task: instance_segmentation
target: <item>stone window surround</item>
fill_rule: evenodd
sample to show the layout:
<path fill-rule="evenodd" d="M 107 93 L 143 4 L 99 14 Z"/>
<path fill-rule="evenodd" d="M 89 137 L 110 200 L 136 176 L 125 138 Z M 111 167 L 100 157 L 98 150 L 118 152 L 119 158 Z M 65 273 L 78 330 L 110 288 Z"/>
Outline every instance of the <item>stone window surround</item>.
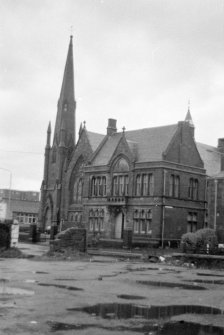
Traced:
<path fill-rule="evenodd" d="M 135 190 L 135 196 L 153 196 L 154 192 L 154 177 L 153 173 L 139 173 L 136 175 Z"/>
<path fill-rule="evenodd" d="M 107 180 L 106 176 L 95 176 L 95 175 L 91 177 L 90 188 L 90 196 L 95 197 L 105 197 L 107 194 Z"/>
<path fill-rule="evenodd" d="M 104 230 L 104 209 L 95 208 L 91 208 L 89 211 L 89 231 L 92 232 L 103 232 Z"/>
<path fill-rule="evenodd" d="M 152 219 L 152 211 L 151 209 L 139 208 L 141 209 L 136 209 L 133 214 L 133 230 L 134 234 L 147 235 L 151 235 L 152 233 L 151 227 Z"/>

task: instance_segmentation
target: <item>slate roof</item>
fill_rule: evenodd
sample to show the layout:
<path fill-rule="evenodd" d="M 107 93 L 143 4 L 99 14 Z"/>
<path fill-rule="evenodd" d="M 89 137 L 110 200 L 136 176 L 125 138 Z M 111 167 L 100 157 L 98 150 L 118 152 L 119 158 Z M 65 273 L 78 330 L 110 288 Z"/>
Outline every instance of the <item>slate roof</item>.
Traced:
<path fill-rule="evenodd" d="M 138 162 L 143 162 L 158 161 L 162 160 L 162 155 L 165 150 L 173 137 L 177 129 L 178 125 L 176 123 L 175 125 L 171 125 L 151 128 L 147 128 L 125 132 L 125 137 L 132 153 L 135 153 Z M 124 133 L 115 133 L 111 136 L 109 136 L 107 140 L 94 159 L 93 158 L 92 164 L 96 166 L 105 165 L 109 162 L 120 140 Z"/>
<path fill-rule="evenodd" d="M 103 165 L 107 165 L 115 150 L 122 136 L 122 133 L 115 133 L 111 136 L 109 136 L 107 140 L 102 147 L 98 153 L 94 158 L 92 162 L 92 165 L 98 166 Z"/>
<path fill-rule="evenodd" d="M 162 154 L 166 149 L 174 135 L 177 129 L 178 125 L 176 124 L 174 125 L 170 125 L 158 127 L 139 129 L 140 130 L 127 131 L 125 134 L 126 139 L 129 141 L 137 142 L 138 162 L 144 162 L 157 161 L 162 160 Z"/>
<path fill-rule="evenodd" d="M 204 168 L 206 169 L 206 173 L 208 176 L 212 176 L 216 175 L 220 173 L 221 163 L 221 156 L 217 148 L 206 144 L 204 144 L 197 142 L 196 145 L 202 160 L 203 160 L 204 164 Z"/>
<path fill-rule="evenodd" d="M 86 131 L 87 136 L 89 140 L 92 150 L 95 151 L 105 136 L 105 135 L 100 134 L 88 131 Z"/>
<path fill-rule="evenodd" d="M 11 200 L 11 210 L 14 212 L 30 213 L 37 214 L 39 210 L 40 201 L 31 201 L 15 200 Z"/>

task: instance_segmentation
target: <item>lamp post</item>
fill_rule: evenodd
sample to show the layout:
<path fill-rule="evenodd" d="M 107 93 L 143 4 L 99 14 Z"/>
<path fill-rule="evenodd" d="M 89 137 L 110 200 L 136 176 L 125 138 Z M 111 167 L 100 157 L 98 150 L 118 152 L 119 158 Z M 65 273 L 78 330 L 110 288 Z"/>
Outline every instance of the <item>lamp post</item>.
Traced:
<path fill-rule="evenodd" d="M 11 217 L 11 194 L 12 178 L 12 174 L 11 170 L 8 170 L 10 169 L 0 167 L 1 170 L 9 172 L 10 177 L 9 180 L 9 188 L 8 203 L 8 208 L 7 212 L 9 213 L 9 220 Z"/>
<path fill-rule="evenodd" d="M 214 230 L 216 230 L 217 226 L 217 191 L 218 181 L 216 178 L 214 181 Z"/>
<path fill-rule="evenodd" d="M 164 169 L 163 174 L 163 190 L 162 207 L 162 223 L 161 240 L 161 245 L 163 249 L 164 247 L 164 238 L 165 222 L 165 206 L 166 208 L 165 204 L 166 190 L 166 180 L 167 170 Z"/>

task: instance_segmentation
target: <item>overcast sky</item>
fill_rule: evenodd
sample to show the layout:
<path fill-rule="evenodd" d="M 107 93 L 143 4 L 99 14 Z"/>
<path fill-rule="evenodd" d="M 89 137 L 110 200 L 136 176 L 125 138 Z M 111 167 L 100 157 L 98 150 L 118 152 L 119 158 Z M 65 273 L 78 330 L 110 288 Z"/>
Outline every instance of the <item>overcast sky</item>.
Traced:
<path fill-rule="evenodd" d="M 195 127 L 196 141 L 216 146 L 218 137 L 224 137 L 224 0 L 59 0 L 0 0 L 0 172 L 0 188 L 9 187 L 9 173 L 1 168 L 9 169 L 12 173 L 12 188 L 24 190 L 40 190 L 43 173 L 43 161 L 47 127 L 50 119 L 54 130 L 57 106 L 72 26 L 74 38 L 75 95 L 77 100 L 76 129 L 84 119 L 89 130 L 105 134 L 108 118 L 116 118 L 119 131 L 124 125 L 127 130 L 173 124 L 184 119 L 187 112 L 189 98 L 191 112 Z"/>

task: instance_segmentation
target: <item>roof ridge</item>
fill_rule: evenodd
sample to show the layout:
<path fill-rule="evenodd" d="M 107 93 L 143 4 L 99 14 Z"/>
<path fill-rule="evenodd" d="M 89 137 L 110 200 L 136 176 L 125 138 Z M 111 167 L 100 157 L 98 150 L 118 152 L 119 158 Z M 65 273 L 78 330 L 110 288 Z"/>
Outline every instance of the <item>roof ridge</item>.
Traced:
<path fill-rule="evenodd" d="M 130 130 L 126 130 L 125 133 L 133 132 L 137 131 L 150 130 L 150 129 L 163 128 L 173 127 L 176 126 L 177 128 L 177 123 L 175 123 L 173 124 L 161 126 L 157 126 L 153 127 L 142 128 Z M 118 132 L 115 134 L 120 134 L 124 132 L 122 132 Z"/>

